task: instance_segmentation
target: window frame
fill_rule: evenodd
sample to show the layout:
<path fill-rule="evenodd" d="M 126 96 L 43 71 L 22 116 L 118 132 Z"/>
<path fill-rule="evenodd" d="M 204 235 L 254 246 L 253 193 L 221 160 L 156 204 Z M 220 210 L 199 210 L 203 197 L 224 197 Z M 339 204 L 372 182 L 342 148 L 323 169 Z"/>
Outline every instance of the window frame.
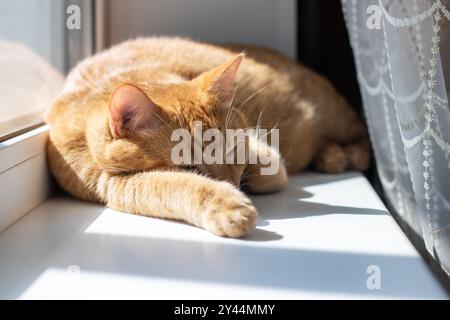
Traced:
<path fill-rule="evenodd" d="M 49 127 L 45 123 L 43 118 L 16 131 L 0 136 L 0 187 L 2 191 L 0 195 L 0 232 L 19 219 L 48 198 L 52 191 L 52 180 L 48 169 L 46 157 L 46 149 Z M 58 9 L 63 9 L 62 22 L 65 24 L 67 6 L 75 4 L 81 7 L 82 30 L 73 30 L 63 29 L 64 45 L 64 55 L 63 68 L 66 73 L 79 61 L 104 47 L 104 13 L 107 8 L 104 0 L 64 0 L 63 5 Z"/>
<path fill-rule="evenodd" d="M 103 42 L 104 37 L 97 32 L 99 31 L 104 32 L 102 27 L 104 23 L 104 11 L 106 7 L 103 0 L 64 0 L 57 3 L 55 10 L 61 13 L 55 19 L 62 27 L 59 31 L 55 31 L 52 36 L 61 40 L 62 44 L 62 60 L 55 58 L 54 63 L 66 74 L 82 59 L 93 54 L 98 49 L 104 46 L 100 44 L 99 39 Z M 27 114 L 31 119 L 28 125 L 20 126 L 20 129 L 14 130 L 0 136 L 0 143 L 16 137 L 45 125 L 45 121 L 43 117 L 35 117 L 39 112 Z M 67 7 L 71 5 L 76 5 L 80 7 L 81 11 L 81 30 L 70 30 L 65 26 L 68 15 Z M 51 45 L 54 46 L 60 41 L 56 41 Z"/>

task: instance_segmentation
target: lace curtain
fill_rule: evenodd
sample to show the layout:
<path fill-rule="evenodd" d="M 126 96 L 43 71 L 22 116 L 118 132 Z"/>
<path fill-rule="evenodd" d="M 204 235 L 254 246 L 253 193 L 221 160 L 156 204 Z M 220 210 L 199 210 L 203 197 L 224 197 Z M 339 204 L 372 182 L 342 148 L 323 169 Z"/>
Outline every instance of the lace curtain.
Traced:
<path fill-rule="evenodd" d="M 429 252 L 441 265 L 446 272 L 450 273 L 450 113 L 448 101 L 450 83 L 450 0 L 341 0 L 356 64 L 366 117 L 376 158 L 377 168 L 386 196 L 400 217 L 418 234 L 422 237 Z"/>

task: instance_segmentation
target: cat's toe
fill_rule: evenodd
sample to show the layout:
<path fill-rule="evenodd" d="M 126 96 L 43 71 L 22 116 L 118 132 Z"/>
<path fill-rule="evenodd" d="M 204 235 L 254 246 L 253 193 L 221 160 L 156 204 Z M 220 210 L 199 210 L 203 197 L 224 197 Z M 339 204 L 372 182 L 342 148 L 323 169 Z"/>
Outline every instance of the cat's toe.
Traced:
<path fill-rule="evenodd" d="M 245 194 L 229 183 L 225 182 L 215 182 L 213 196 L 204 202 L 206 206 L 202 226 L 207 230 L 217 235 L 227 237 L 239 238 L 249 233 L 254 228 L 257 217 L 257 212 L 250 199 Z"/>
<path fill-rule="evenodd" d="M 334 173 L 332 174 L 344 172 L 347 166 L 348 162 L 346 155 L 342 147 L 337 144 L 329 143 L 319 152 L 314 161 L 314 164 L 317 170 L 327 173 Z"/>
<path fill-rule="evenodd" d="M 345 152 L 349 165 L 350 169 L 353 169 L 361 171 L 367 170 L 370 164 L 370 156 L 371 156 L 370 152 L 358 145 L 351 145 L 344 148 Z"/>
<path fill-rule="evenodd" d="M 241 237 L 249 233 L 254 227 L 256 222 L 257 216 L 256 209 L 252 207 L 241 207 L 228 212 L 225 212 L 222 217 L 222 228 L 226 236 L 236 238 Z"/>
<path fill-rule="evenodd" d="M 247 234 L 252 231 L 256 223 L 257 217 L 257 211 L 248 198 L 237 201 L 230 201 L 228 204 L 216 209 L 208 214 L 206 219 L 205 228 L 217 235 L 226 237 L 239 238 Z"/>

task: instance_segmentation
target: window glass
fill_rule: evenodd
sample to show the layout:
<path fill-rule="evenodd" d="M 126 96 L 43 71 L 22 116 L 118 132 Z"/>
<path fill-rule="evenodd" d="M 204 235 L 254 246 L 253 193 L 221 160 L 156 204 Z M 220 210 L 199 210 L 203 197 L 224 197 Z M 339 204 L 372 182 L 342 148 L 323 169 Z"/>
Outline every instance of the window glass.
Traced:
<path fill-rule="evenodd" d="M 64 76 L 71 67 L 79 60 L 92 52 L 93 36 L 92 10 L 93 6 L 92 1 L 30 0 L 0 0 L 0 140 L 26 128 L 42 123 L 44 114 L 63 85 Z"/>

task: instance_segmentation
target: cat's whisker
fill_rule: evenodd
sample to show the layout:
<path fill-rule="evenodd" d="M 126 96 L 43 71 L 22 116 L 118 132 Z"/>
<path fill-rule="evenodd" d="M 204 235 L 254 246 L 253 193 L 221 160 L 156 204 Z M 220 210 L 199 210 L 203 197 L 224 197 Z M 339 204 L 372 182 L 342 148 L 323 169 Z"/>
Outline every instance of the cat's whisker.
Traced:
<path fill-rule="evenodd" d="M 254 126 L 250 126 L 248 127 L 243 128 L 241 129 L 245 131 L 246 130 L 255 129 L 258 127 Z M 260 126 L 260 128 L 264 129 L 268 129 L 271 127 L 267 126 Z"/>
<path fill-rule="evenodd" d="M 239 188 L 240 186 L 240 188 L 248 186 L 252 187 L 253 185 L 254 187 L 254 183 L 246 182 L 242 183 L 241 182 Z"/>
<path fill-rule="evenodd" d="M 257 91 L 251 95 L 242 103 L 237 107 L 234 108 L 235 111 L 239 110 L 239 109 L 249 101 L 259 94 L 264 90 L 269 87 L 274 83 L 272 82 L 271 82 Z M 245 114 L 245 111 L 242 112 Z"/>
<path fill-rule="evenodd" d="M 174 131 L 174 128 L 165 120 L 159 115 L 156 113 L 154 114 L 163 122 L 173 131 Z"/>
<path fill-rule="evenodd" d="M 178 114 L 176 112 L 175 114 L 181 129 L 185 130 L 185 129 L 182 124 L 181 120 Z"/>
<path fill-rule="evenodd" d="M 234 105 L 236 93 L 240 84 L 241 79 L 239 79 L 237 84 L 234 89 L 233 95 L 228 108 L 225 123 L 225 128 L 227 128 L 230 119 L 234 108 L 233 103 Z"/>
<path fill-rule="evenodd" d="M 241 180 L 244 180 L 250 177 L 258 176 L 256 174 L 252 174 L 246 173 L 248 174 L 245 174 L 241 176 Z"/>
<path fill-rule="evenodd" d="M 282 160 L 285 166 L 288 167 L 289 165 L 290 163 L 291 165 L 291 161 L 288 161 L 287 158 L 292 152 L 293 150 L 291 147 L 282 158 Z"/>
<path fill-rule="evenodd" d="M 253 94 L 251 95 L 242 103 L 236 108 L 237 110 L 239 109 L 249 101 L 255 97 L 259 94 L 264 90 L 269 87 L 274 83 L 272 82 L 271 82 L 257 91 Z"/>
<path fill-rule="evenodd" d="M 259 136 L 259 132 L 261 128 L 261 121 L 264 110 L 265 109 L 261 110 L 258 116 L 256 127 L 256 139 L 259 140 L 260 140 Z"/>
<path fill-rule="evenodd" d="M 279 123 L 277 122 L 273 128 L 272 128 L 265 134 L 261 137 L 259 138 L 264 138 L 272 133 L 277 127 Z"/>

